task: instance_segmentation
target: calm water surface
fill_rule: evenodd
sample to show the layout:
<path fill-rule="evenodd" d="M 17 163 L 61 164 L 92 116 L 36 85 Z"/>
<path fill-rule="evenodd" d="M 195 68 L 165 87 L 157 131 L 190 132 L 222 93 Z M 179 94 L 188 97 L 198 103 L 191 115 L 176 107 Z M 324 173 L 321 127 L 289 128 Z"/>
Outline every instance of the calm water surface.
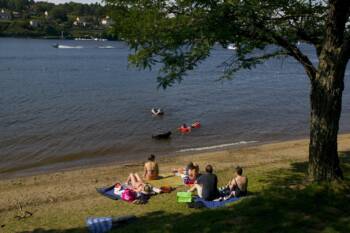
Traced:
<path fill-rule="evenodd" d="M 244 142 L 256 141 L 260 143 L 302 137 L 307 137 L 309 116 L 309 83 L 302 67 L 292 59 L 272 60 L 250 71 L 239 72 L 232 81 L 215 81 L 222 73 L 223 68 L 218 66 L 231 56 L 233 51 L 218 47 L 213 50 L 211 56 L 185 79 L 181 85 L 177 85 L 165 91 L 157 89 L 156 71 L 138 71 L 127 66 L 127 58 L 129 51 L 126 45 L 120 42 L 63 41 L 59 43 L 69 46 L 82 46 L 82 48 L 55 49 L 51 46 L 57 41 L 46 40 L 16 39 L 1 38 L 0 46 L 0 177 L 5 177 L 98 164 L 143 159 L 151 152 L 159 156 L 169 156 L 187 151 L 212 149 L 238 145 Z M 343 102 L 343 111 L 340 126 L 341 132 L 350 132 L 350 110 L 349 69 L 348 67 Z M 187 135 L 180 135 L 175 129 L 182 123 L 189 124 L 196 120 L 200 120 L 203 127 Z M 151 135 L 168 130 L 173 130 L 172 140 L 163 142 L 152 140 Z M 161 118 L 153 117 L 149 110 L 156 105 L 165 109 L 165 116 Z M 302 45 L 302 49 L 317 62 L 312 49 Z"/>

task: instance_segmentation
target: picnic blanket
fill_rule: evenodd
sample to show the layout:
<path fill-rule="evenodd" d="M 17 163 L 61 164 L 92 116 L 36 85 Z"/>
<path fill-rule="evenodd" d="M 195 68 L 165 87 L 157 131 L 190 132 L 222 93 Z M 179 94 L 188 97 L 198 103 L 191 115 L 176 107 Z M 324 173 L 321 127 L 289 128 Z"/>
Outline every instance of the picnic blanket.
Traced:
<path fill-rule="evenodd" d="M 122 185 L 122 189 L 117 193 L 115 193 L 115 185 L 111 185 L 113 186 L 110 186 L 102 188 L 96 188 L 96 191 L 102 195 L 113 200 L 120 200 L 127 201 L 122 198 L 122 191 L 126 189 L 126 185 Z M 139 193 L 135 194 L 137 195 L 136 198 L 132 203 L 137 204 L 146 204 L 148 201 L 151 195 L 147 195 L 139 192 Z M 152 193 L 153 196 L 156 193 Z"/>
<path fill-rule="evenodd" d="M 214 208 L 222 207 L 229 203 L 235 202 L 236 201 L 240 199 L 237 197 L 233 197 L 229 199 L 221 201 L 207 201 L 203 199 L 198 197 L 194 197 L 193 201 L 199 203 L 203 204 L 204 207 L 213 209 Z"/>
<path fill-rule="evenodd" d="M 112 186 L 101 188 L 96 188 L 96 191 L 102 195 L 114 200 L 118 200 L 121 199 L 121 196 L 114 193 L 114 189 L 115 185 L 112 185 Z"/>

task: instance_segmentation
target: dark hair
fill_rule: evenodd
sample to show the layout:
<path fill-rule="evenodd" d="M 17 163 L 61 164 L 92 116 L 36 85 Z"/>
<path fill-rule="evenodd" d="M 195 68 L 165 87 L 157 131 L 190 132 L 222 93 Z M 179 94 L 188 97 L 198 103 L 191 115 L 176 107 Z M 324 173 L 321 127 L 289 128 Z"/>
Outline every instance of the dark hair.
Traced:
<path fill-rule="evenodd" d="M 153 154 L 151 154 L 148 158 L 149 161 L 154 161 L 155 159 L 155 155 Z"/>
<path fill-rule="evenodd" d="M 148 194 L 152 192 L 152 186 L 148 184 L 145 184 L 144 187 L 143 191 Z"/>
<path fill-rule="evenodd" d="M 208 173 L 212 173 L 213 172 L 213 168 L 210 164 L 205 167 L 205 171 Z"/>
<path fill-rule="evenodd" d="M 187 164 L 186 169 L 188 170 L 193 169 L 194 165 L 193 162 L 191 162 Z"/>
<path fill-rule="evenodd" d="M 195 163 L 194 165 L 193 163 L 193 168 L 197 171 L 195 172 L 199 172 L 199 165 Z"/>
<path fill-rule="evenodd" d="M 235 168 L 237 174 L 240 175 L 242 175 L 243 171 L 242 167 L 238 166 Z"/>

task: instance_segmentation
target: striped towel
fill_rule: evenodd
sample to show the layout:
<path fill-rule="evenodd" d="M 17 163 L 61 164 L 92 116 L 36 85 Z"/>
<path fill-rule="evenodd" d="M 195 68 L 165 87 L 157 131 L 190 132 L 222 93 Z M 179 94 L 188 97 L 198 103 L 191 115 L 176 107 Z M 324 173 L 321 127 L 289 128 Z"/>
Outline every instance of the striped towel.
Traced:
<path fill-rule="evenodd" d="M 88 217 L 90 218 L 87 218 L 86 223 L 90 232 L 95 233 L 104 233 L 110 231 L 112 228 L 112 217 L 100 217 L 96 218 L 92 217 Z"/>

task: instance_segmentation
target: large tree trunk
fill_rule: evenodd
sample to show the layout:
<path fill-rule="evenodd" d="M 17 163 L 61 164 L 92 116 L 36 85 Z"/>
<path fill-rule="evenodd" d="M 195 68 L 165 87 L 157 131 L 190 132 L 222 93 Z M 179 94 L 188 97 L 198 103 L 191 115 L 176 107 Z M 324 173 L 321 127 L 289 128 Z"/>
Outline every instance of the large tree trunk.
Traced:
<path fill-rule="evenodd" d="M 339 126 L 339 121 L 341 112 L 342 98 L 342 94 L 344 87 L 344 76 L 346 65 L 337 54 L 336 49 L 328 48 L 320 57 L 319 69 L 314 80 L 311 81 L 311 115 L 310 134 L 309 157 L 309 174 L 313 181 L 329 181 L 343 178 L 342 170 L 339 165 L 339 161 L 337 147 L 337 137 Z"/>
<path fill-rule="evenodd" d="M 314 181 L 329 181 L 344 178 L 340 167 L 337 148 L 337 138 L 342 101 L 342 94 L 344 87 L 344 78 L 346 66 L 348 60 L 347 49 L 344 49 L 344 38 L 345 24 L 349 18 L 350 0 L 329 0 L 328 5 L 325 36 L 323 42 L 322 49 L 319 54 L 319 64 L 318 69 L 314 76 L 311 76 L 311 113 L 309 159 L 309 174 Z"/>

